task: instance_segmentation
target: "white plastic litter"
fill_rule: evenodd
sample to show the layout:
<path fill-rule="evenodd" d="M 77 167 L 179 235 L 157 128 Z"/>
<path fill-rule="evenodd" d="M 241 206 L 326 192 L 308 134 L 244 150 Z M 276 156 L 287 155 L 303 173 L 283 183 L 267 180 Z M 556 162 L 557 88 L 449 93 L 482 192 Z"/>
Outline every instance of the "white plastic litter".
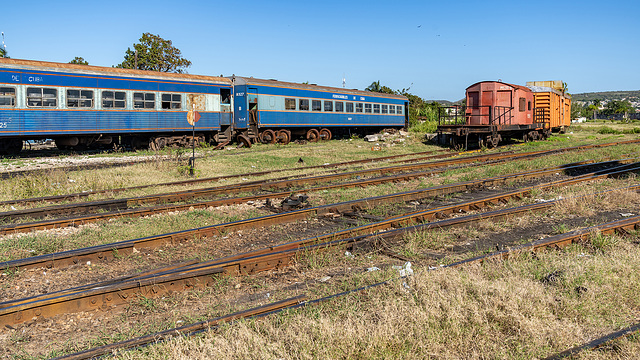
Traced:
<path fill-rule="evenodd" d="M 621 213 L 619 214 L 623 217 L 630 217 L 636 215 L 632 213 Z"/>
<path fill-rule="evenodd" d="M 397 265 L 393 266 L 393 269 L 395 269 L 399 271 L 399 274 L 401 277 L 410 276 L 414 273 L 411 267 L 411 263 L 410 262 L 406 262 L 403 266 L 399 266 Z"/>
<path fill-rule="evenodd" d="M 379 271 L 381 269 L 379 268 L 374 266 L 374 267 L 367 268 L 367 272 Z"/>
<path fill-rule="evenodd" d="M 331 277 L 329 276 L 325 276 L 317 280 L 320 282 L 325 282 L 331 279 Z"/>
<path fill-rule="evenodd" d="M 351 252 L 347 251 L 346 250 L 344 256 L 345 254 L 345 256 L 350 258 L 354 258 L 354 256 Z"/>

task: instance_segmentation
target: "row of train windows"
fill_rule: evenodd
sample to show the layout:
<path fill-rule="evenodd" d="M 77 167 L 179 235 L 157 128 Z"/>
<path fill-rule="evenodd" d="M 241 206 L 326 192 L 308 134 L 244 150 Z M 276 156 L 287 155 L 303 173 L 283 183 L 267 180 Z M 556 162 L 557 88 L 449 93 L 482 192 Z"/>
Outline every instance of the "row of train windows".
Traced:
<path fill-rule="evenodd" d="M 310 109 L 309 105 L 311 104 L 311 111 L 318 111 L 333 112 L 362 113 L 401 114 L 403 113 L 403 106 L 381 104 L 359 103 L 336 101 L 327 101 L 303 99 L 285 98 L 285 110 L 292 110 L 309 111 Z"/>
<path fill-rule="evenodd" d="M 28 107 L 58 107 L 58 89 L 50 88 L 27 87 L 27 100 L 26 102 Z M 71 108 L 94 108 L 94 90 L 67 89 L 66 92 L 66 107 Z M 122 109 L 126 108 L 126 93 L 121 91 L 111 91 L 103 90 L 101 94 L 102 107 L 109 109 Z M 156 94 L 145 92 L 133 92 L 133 109 L 155 109 L 155 104 Z M 182 94 L 177 94 L 163 93 L 161 96 L 161 109 L 174 110 L 182 108 Z M 0 106 L 7 107 L 16 107 L 16 89 L 11 87 L 0 87 Z"/>

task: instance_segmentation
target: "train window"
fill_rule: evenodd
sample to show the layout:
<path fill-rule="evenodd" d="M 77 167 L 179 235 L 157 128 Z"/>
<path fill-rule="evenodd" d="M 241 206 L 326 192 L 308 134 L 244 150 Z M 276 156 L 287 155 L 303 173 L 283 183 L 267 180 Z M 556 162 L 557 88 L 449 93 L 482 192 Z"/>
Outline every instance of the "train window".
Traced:
<path fill-rule="evenodd" d="M 372 113 L 372 104 L 364 104 L 365 113 Z"/>
<path fill-rule="evenodd" d="M 34 107 L 57 107 L 57 89 L 49 88 L 31 88 L 27 88 L 27 106 Z"/>
<path fill-rule="evenodd" d="M 309 109 L 309 100 L 307 99 L 299 99 L 299 110 L 304 111 L 308 111 Z"/>
<path fill-rule="evenodd" d="M 155 109 L 155 93 L 150 93 L 134 92 L 133 95 L 134 109 Z"/>
<path fill-rule="evenodd" d="M 110 109 L 117 108 L 126 108 L 126 93 L 118 91 L 102 91 L 102 107 Z"/>
<path fill-rule="evenodd" d="M 290 98 L 285 98 L 285 110 L 296 110 L 296 99 Z"/>
<path fill-rule="evenodd" d="M 524 97 L 520 97 L 519 100 L 519 110 L 520 112 L 524 112 L 526 109 L 526 99 Z"/>
<path fill-rule="evenodd" d="M 395 114 L 395 105 L 389 105 L 389 114 Z"/>
<path fill-rule="evenodd" d="M 321 101 L 319 100 L 312 100 L 312 111 L 320 111 L 322 110 L 321 105 Z"/>
<path fill-rule="evenodd" d="M 231 89 L 229 89 L 221 88 L 220 90 L 221 104 L 231 104 Z"/>
<path fill-rule="evenodd" d="M 338 112 L 343 112 L 344 110 L 344 103 L 342 102 L 335 102 L 335 111 Z"/>
<path fill-rule="evenodd" d="M 532 107 L 531 101 L 528 101 L 528 110 L 531 111 Z"/>
<path fill-rule="evenodd" d="M 16 89 L 11 87 L 0 87 L 0 106 L 5 107 L 15 107 L 16 103 Z"/>
<path fill-rule="evenodd" d="M 355 106 L 355 112 L 358 113 L 362 113 L 363 111 L 363 103 L 356 103 Z"/>
<path fill-rule="evenodd" d="M 93 96 L 94 94 L 92 90 L 86 90 L 69 89 L 67 92 L 67 108 L 93 108 Z"/>
<path fill-rule="evenodd" d="M 333 101 L 324 101 L 324 111 L 330 112 L 333 111 Z"/>
<path fill-rule="evenodd" d="M 162 109 L 171 110 L 182 109 L 181 94 L 170 94 L 166 93 L 168 94 L 162 94 L 161 101 L 162 99 Z"/>
<path fill-rule="evenodd" d="M 401 106 L 397 106 L 397 108 L 396 106 L 397 114 L 403 114 L 403 107 Z"/>
<path fill-rule="evenodd" d="M 354 104 L 350 102 L 347 102 L 346 105 L 346 112 L 352 113 L 353 111 L 354 113 Z"/>
<path fill-rule="evenodd" d="M 374 104 L 373 107 L 373 113 L 380 113 L 380 104 Z"/>
<path fill-rule="evenodd" d="M 381 108 L 381 113 L 383 114 L 387 114 L 388 112 L 388 105 L 382 105 Z"/>

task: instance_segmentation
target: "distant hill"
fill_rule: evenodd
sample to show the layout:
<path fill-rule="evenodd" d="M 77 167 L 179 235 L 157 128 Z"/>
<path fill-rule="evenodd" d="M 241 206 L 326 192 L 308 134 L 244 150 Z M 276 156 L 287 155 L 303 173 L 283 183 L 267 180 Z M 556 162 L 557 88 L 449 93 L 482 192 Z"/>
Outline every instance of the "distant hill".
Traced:
<path fill-rule="evenodd" d="M 577 101 L 588 102 L 598 99 L 599 100 L 606 100 L 603 102 L 607 102 L 613 100 L 621 100 L 625 99 L 634 102 L 633 100 L 640 101 L 640 90 L 636 91 L 618 91 L 596 92 L 585 93 L 575 94 L 571 94 L 573 101 Z"/>

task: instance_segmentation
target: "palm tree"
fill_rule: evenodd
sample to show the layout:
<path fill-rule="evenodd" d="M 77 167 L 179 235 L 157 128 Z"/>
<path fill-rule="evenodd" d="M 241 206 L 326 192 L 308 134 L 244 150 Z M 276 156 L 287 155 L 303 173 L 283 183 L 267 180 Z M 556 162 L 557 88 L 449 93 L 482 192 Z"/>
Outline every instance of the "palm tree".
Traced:
<path fill-rule="evenodd" d="M 3 58 L 8 58 L 6 48 L 2 47 L 0 47 L 0 57 Z"/>
<path fill-rule="evenodd" d="M 373 83 L 366 88 L 365 87 L 365 91 L 376 92 L 382 92 L 382 89 L 380 85 L 380 81 L 374 81 Z"/>

